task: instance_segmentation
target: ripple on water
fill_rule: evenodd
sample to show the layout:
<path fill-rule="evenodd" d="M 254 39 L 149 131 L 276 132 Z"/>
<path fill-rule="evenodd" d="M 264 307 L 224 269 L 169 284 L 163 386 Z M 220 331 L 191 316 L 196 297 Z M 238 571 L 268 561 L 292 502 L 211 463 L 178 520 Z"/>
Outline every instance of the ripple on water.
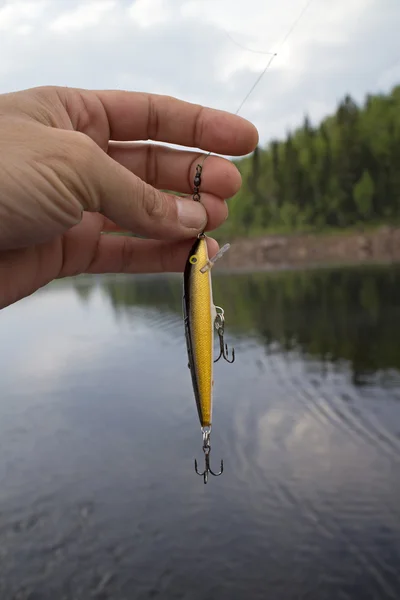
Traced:
<path fill-rule="evenodd" d="M 201 458 L 201 438 L 186 360 L 181 309 L 181 279 L 99 280 L 95 289 L 46 291 L 14 308 L 3 337 L 7 352 L 0 365 L 4 385 L 0 408 L 0 598 L 53 600 L 167 598 L 235 600 L 239 598 L 293 600 L 298 598 L 383 600 L 400 597 L 400 479 L 397 474 L 400 451 L 400 381 L 396 350 L 391 341 L 397 327 L 388 298 L 395 298 L 400 281 L 377 272 L 374 320 L 359 305 L 364 275 L 301 275 L 286 274 L 272 280 L 268 274 L 228 277 L 215 292 L 227 314 L 227 343 L 237 351 L 235 365 L 216 364 L 212 464 L 224 459 L 225 473 L 205 486 L 194 473 L 193 459 Z M 359 341 L 367 331 L 374 340 L 374 349 Z M 342 301 L 329 303 L 330 293 L 340 288 Z M 18 327 L 23 334 L 23 352 L 18 340 Z"/>

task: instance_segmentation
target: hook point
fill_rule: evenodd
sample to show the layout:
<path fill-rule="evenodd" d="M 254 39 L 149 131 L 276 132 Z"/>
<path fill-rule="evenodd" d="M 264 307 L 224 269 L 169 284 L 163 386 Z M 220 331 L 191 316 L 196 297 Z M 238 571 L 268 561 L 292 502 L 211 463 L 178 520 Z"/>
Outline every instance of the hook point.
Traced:
<path fill-rule="evenodd" d="M 203 449 L 205 460 L 205 466 L 204 471 L 200 473 L 198 470 L 198 466 L 197 459 L 195 459 L 195 471 L 198 475 L 203 477 L 204 481 L 204 484 L 206 484 L 208 480 L 209 473 L 216 477 L 220 476 L 223 472 L 224 468 L 223 461 L 221 458 L 220 468 L 220 472 L 216 473 L 211 469 L 210 462 L 210 455 L 211 449 L 209 441 L 209 432 L 207 433 L 203 433 Z"/>

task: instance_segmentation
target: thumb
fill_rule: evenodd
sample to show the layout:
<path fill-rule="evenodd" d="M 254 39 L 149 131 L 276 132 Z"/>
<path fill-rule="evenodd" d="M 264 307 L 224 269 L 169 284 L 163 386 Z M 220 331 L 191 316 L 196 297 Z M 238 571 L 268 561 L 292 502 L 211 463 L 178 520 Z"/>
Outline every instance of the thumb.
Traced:
<path fill-rule="evenodd" d="M 87 184 L 83 186 L 85 210 L 100 212 L 122 228 L 153 239 L 174 240 L 194 237 L 204 229 L 207 223 L 207 212 L 202 204 L 189 198 L 180 197 L 162 192 L 142 180 L 110 157 L 94 142 L 89 138 L 84 136 L 83 144 L 87 144 L 89 151 L 88 160 L 83 160 L 80 152 L 80 165 L 81 179 Z M 85 170 L 82 177 L 82 165 Z"/>

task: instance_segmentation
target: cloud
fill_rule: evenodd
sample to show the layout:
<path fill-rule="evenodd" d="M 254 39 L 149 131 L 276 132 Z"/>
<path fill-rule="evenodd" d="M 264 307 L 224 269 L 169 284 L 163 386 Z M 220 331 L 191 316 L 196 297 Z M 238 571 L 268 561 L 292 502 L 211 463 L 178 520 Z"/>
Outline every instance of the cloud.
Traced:
<path fill-rule="evenodd" d="M 10 2 L 0 3 L 0 92 L 47 84 L 137 90 L 173 95 L 183 99 L 235 112 L 271 56 L 259 52 L 278 52 L 269 69 L 239 113 L 257 125 L 263 143 L 300 124 L 306 112 L 316 122 L 333 110 L 340 99 L 348 92 L 361 102 L 366 93 L 386 91 L 400 80 L 400 46 L 396 29 L 400 16 L 400 4 L 395 0 L 313 0 L 300 21 L 284 43 L 286 35 L 306 4 L 306 0 L 283 0 L 279 3 L 263 0 L 141 0 L 41 1 Z"/>
<path fill-rule="evenodd" d="M 168 20 L 169 11 L 165 0 L 137 0 L 129 7 L 128 14 L 140 27 L 149 28 L 162 23 Z"/>
<path fill-rule="evenodd" d="M 112 10 L 116 8 L 116 1 L 110 0 L 99 1 L 95 1 L 86 3 L 76 6 L 73 10 L 69 10 L 63 13 L 50 23 L 50 29 L 57 32 L 63 33 L 68 35 L 71 31 L 82 30 L 99 25 L 103 20 Z"/>
<path fill-rule="evenodd" d="M 19 25 L 35 20 L 43 13 L 46 3 L 41 1 L 31 2 L 7 2 L 4 6 L 0 7 L 0 29 L 7 32 L 18 30 Z"/>

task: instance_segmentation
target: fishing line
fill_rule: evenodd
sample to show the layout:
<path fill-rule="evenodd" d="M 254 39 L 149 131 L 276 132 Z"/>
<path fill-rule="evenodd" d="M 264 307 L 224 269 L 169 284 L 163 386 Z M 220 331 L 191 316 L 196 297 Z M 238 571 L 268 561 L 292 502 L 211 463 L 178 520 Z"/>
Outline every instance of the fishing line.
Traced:
<path fill-rule="evenodd" d="M 270 57 L 265 67 L 259 75 L 256 80 L 239 105 L 235 113 L 233 114 L 237 115 L 254 90 L 270 67 L 274 59 L 278 53 L 276 52 L 267 52 L 255 51 L 244 47 L 233 39 L 228 32 L 224 30 L 230 39 L 237 45 L 251 52 L 254 52 L 258 54 L 269 54 Z M 302 9 L 297 17 L 292 24 L 282 40 L 278 45 L 278 49 L 285 44 L 314 0 L 309 0 Z M 206 154 L 201 163 L 201 169 L 202 169 L 205 161 L 212 153 L 211 151 Z"/>
<path fill-rule="evenodd" d="M 209 259 L 205 232 L 201 231 L 189 252 L 185 266 L 183 280 L 183 305 L 185 332 L 188 360 L 196 403 L 203 439 L 203 450 L 205 462 L 204 471 L 200 472 L 195 458 L 195 472 L 203 478 L 206 485 L 210 474 L 217 477 L 223 473 L 223 459 L 219 472 L 213 472 L 210 463 L 210 454 L 211 450 L 210 437 L 212 424 L 213 364 L 222 358 L 229 363 L 233 363 L 235 359 L 234 349 L 229 359 L 227 346 L 224 340 L 224 312 L 222 308 L 214 305 L 212 298 L 212 286 L 210 270 L 218 259 L 229 249 L 230 245 L 226 243 L 215 256 Z M 201 175 L 204 162 L 211 152 L 204 157 L 202 164 L 197 164 L 194 185 L 193 201 L 200 202 Z M 270 66 L 277 53 L 275 52 L 270 57 L 266 65 L 240 104 L 235 114 L 238 114 L 244 104 Z M 286 41 L 313 0 L 308 0 L 307 4 L 290 28 L 280 45 Z M 218 333 L 220 348 L 219 356 L 214 361 L 213 354 L 214 326 Z M 204 277 L 204 272 L 208 272 L 208 277 Z"/>

